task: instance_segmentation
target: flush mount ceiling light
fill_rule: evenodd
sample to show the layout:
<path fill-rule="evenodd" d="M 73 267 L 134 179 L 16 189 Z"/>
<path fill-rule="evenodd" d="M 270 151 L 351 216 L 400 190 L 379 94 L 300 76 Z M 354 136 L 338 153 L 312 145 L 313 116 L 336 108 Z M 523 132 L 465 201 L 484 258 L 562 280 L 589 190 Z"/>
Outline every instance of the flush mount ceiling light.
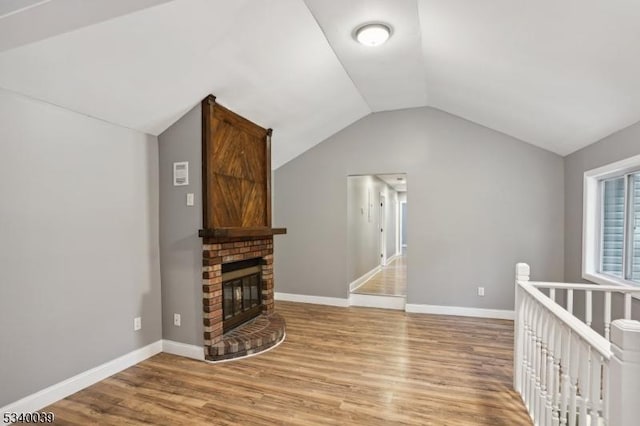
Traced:
<path fill-rule="evenodd" d="M 379 46 L 387 41 L 391 34 L 391 28 L 389 25 L 380 23 L 371 23 L 362 25 L 355 30 L 355 37 L 357 41 L 366 46 Z"/>

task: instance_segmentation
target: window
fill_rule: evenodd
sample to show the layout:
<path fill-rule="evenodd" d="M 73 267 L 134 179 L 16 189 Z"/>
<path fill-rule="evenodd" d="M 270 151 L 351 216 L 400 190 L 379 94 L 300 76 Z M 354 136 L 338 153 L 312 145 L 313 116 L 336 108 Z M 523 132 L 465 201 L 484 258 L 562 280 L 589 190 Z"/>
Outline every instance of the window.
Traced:
<path fill-rule="evenodd" d="M 608 165 L 585 173 L 584 188 L 583 258 L 583 278 L 602 284 L 616 284 L 640 286 L 640 155 L 629 159 Z"/>

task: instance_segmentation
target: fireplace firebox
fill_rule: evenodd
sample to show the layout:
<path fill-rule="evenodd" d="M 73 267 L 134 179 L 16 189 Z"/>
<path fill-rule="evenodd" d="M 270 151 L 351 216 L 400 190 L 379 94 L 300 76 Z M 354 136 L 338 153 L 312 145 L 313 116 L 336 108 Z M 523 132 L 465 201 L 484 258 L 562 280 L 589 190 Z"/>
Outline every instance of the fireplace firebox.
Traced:
<path fill-rule="evenodd" d="M 260 314 L 262 310 L 261 281 L 261 258 L 256 258 L 242 261 L 224 264 L 222 266 L 223 308 L 223 332 L 225 333 L 242 323 Z"/>

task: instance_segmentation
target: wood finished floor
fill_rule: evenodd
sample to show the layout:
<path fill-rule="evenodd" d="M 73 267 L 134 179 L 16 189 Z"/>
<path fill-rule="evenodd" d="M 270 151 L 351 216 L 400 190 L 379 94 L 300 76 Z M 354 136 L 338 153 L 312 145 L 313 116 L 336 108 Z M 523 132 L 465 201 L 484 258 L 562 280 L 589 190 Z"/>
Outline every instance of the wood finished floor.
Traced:
<path fill-rule="evenodd" d="M 352 292 L 356 294 L 383 295 L 394 296 L 406 296 L 407 290 L 407 274 L 406 253 L 395 259 L 384 267 L 369 280 L 364 284 Z"/>
<path fill-rule="evenodd" d="M 278 301 L 275 308 L 287 320 L 287 337 L 285 342 L 271 351 L 248 359 L 214 365 L 162 353 L 43 409 L 55 413 L 57 425 L 125 425 L 142 424 L 165 425 L 452 425 L 531 425 L 528 416 L 518 396 L 511 388 L 513 322 L 503 320 L 437 316 L 367 308 L 343 308 Z"/>

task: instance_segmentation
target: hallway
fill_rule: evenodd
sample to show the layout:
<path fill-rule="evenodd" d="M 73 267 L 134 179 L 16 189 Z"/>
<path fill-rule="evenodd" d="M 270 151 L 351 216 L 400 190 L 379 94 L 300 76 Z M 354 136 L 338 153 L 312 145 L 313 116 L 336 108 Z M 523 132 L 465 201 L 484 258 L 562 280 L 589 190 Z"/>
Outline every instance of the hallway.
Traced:
<path fill-rule="evenodd" d="M 403 254 L 392 260 L 370 279 L 362 285 L 351 292 L 354 294 L 380 295 L 391 296 L 406 296 L 407 286 L 407 276 L 406 249 Z"/>

